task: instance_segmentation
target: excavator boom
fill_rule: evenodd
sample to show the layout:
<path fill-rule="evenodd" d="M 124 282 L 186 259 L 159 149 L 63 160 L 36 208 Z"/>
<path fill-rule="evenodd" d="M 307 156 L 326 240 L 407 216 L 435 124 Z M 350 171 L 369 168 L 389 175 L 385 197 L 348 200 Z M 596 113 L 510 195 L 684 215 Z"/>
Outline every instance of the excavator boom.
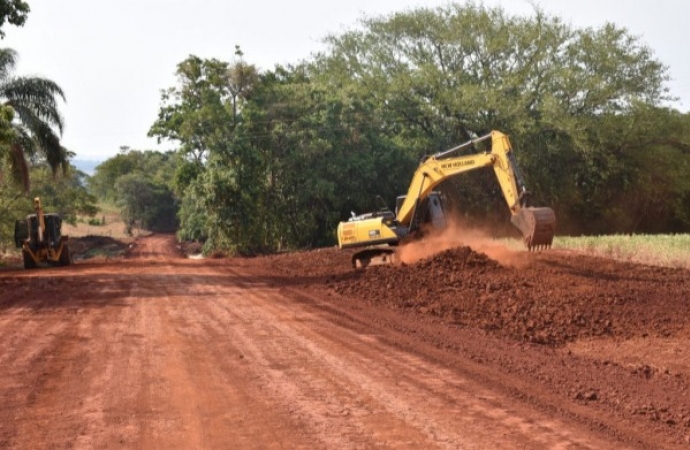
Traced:
<path fill-rule="evenodd" d="M 338 226 L 338 238 L 340 248 L 367 246 L 384 243 L 395 245 L 401 239 L 418 230 L 425 216 L 431 215 L 425 208 L 432 206 L 436 187 L 444 181 L 460 174 L 484 167 L 492 167 L 499 183 L 504 198 L 511 213 L 511 223 L 519 229 L 525 244 L 529 250 L 550 247 L 555 233 L 556 219 L 552 209 L 545 207 L 533 207 L 528 205 L 529 196 L 516 163 L 508 137 L 499 131 L 493 131 L 488 134 L 460 145 L 449 150 L 432 155 L 422 162 L 413 175 L 408 191 L 396 209 L 395 216 L 390 212 L 372 213 L 354 217 Z M 490 149 L 482 153 L 458 156 L 451 156 L 451 154 L 489 140 L 491 141 Z M 362 254 L 371 255 L 369 250 Z"/>

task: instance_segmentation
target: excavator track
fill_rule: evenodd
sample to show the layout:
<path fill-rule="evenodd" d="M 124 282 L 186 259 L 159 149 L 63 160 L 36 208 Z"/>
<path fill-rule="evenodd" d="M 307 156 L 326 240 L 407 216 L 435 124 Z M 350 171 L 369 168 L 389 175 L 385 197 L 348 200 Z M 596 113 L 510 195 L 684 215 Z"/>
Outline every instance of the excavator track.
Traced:
<path fill-rule="evenodd" d="M 351 260 L 353 268 L 358 269 L 363 269 L 369 266 L 392 264 L 396 262 L 396 255 L 394 250 L 388 247 L 373 247 L 358 252 L 353 255 Z"/>

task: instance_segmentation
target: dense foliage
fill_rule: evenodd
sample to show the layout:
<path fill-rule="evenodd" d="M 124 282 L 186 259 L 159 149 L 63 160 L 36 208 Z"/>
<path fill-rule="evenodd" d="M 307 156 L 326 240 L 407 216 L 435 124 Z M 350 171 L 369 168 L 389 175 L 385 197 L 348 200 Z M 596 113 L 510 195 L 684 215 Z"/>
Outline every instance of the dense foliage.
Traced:
<path fill-rule="evenodd" d="M 40 197 L 47 211 L 61 213 L 66 221 L 74 223 L 77 214 L 92 215 L 96 213 L 95 198 L 86 191 L 85 180 L 86 175 L 69 166 L 69 158 L 74 155 L 61 145 L 60 138 L 64 124 L 59 108 L 59 101 L 64 101 L 65 97 L 61 88 L 49 79 L 32 76 L 18 76 L 14 74 L 18 54 L 12 49 L 2 48 L 0 52 L 0 249 L 13 242 L 14 221 L 32 212 L 32 197 Z M 0 0 L 0 28 L 8 24 L 23 27 L 29 12 L 29 4 L 20 0 Z M 0 29 L 0 38 L 4 37 L 4 31 Z M 59 177 L 57 169 L 62 169 Z"/>
<path fill-rule="evenodd" d="M 0 232 L 0 251 L 15 245 L 13 240 L 15 221 L 33 213 L 33 198 L 39 197 L 46 213 L 60 213 L 64 221 L 76 225 L 77 216 L 94 216 L 98 211 L 96 204 L 97 198 L 89 193 L 85 185 L 87 175 L 72 166 L 65 176 L 55 177 L 47 164 L 35 164 L 31 170 L 30 174 L 32 181 L 30 191 L 26 192 L 9 178 L 5 178 L 0 181 Z"/>
<path fill-rule="evenodd" d="M 177 226 L 177 205 L 171 186 L 176 167 L 176 156 L 170 153 L 134 150 L 122 146 L 120 153 L 97 166 L 95 174 L 87 180 L 90 191 L 104 201 L 117 204 L 121 210 L 127 229 L 131 232 L 133 228 L 162 231 L 174 230 Z"/>
<path fill-rule="evenodd" d="M 360 213 L 374 208 L 377 194 L 392 206 L 396 196 L 404 193 L 420 158 L 497 129 L 510 136 L 526 181 L 538 202 L 555 208 L 561 233 L 650 232 L 690 230 L 690 183 L 685 175 L 689 168 L 690 118 L 666 105 L 673 97 L 666 91 L 667 70 L 639 39 L 610 23 L 599 29 L 576 29 L 537 10 L 532 17 L 511 17 L 502 10 L 468 3 L 432 9 L 426 8 L 365 20 L 355 29 L 327 38 L 328 49 L 297 66 L 279 67 L 262 73 L 245 61 L 239 48 L 232 62 L 190 56 L 178 66 L 179 84 L 164 91 L 159 116 L 149 135 L 179 143 L 180 160 L 175 173 L 175 190 L 180 202 L 180 237 L 207 241 L 207 247 L 249 253 L 333 244 L 336 225 L 353 211 Z M 507 212 L 493 173 L 481 170 L 452 180 L 441 189 L 465 217 L 508 224 Z"/>
<path fill-rule="evenodd" d="M 177 144 L 177 151 L 164 153 L 122 148 L 119 154 L 101 164 L 88 181 L 82 173 L 68 173 L 70 152 L 59 144 L 63 124 L 57 102 L 65 97 L 59 86 L 47 79 L 13 76 L 16 52 L 0 49 L 0 175 L 0 210 L 4 219 L 0 233 L 4 239 L 14 218 L 27 214 L 23 204 L 32 196 L 41 195 L 71 219 L 75 213 L 92 214 L 94 199 L 83 190 L 85 185 L 100 199 L 120 205 L 128 226 L 167 231 L 178 226 L 180 239 L 206 241 L 206 248 L 249 254 L 334 244 L 337 222 L 377 207 L 377 196 L 393 207 L 397 195 L 403 194 L 420 159 L 496 129 L 509 135 L 527 184 L 537 203 L 555 208 L 559 234 L 688 232 L 690 225 L 690 116 L 668 106 L 674 98 L 666 89 L 667 69 L 639 39 L 611 23 L 597 29 L 577 29 L 537 9 L 527 18 L 469 2 L 436 8 L 422 8 L 361 21 L 355 28 L 326 38 L 326 50 L 299 64 L 261 72 L 246 60 L 238 47 L 231 62 L 191 55 L 177 66 L 178 84 L 163 91 L 161 107 L 149 135 Z M 440 187 L 454 209 L 468 222 L 500 224 L 498 233 L 513 233 L 498 184 L 491 170 L 480 170 L 454 178 Z M 0 27 L 6 23 L 22 26 L 29 10 L 25 1 L 0 1 Z M 29 191 L 29 175 L 37 184 Z M 53 177 L 59 167 L 64 176 Z"/>
<path fill-rule="evenodd" d="M 4 26 L 7 23 L 17 26 L 23 26 L 26 21 L 30 9 L 28 4 L 21 0 L 0 0 L 0 28 Z M 3 30 L 0 29 L 0 38 L 4 38 L 5 34 Z"/>

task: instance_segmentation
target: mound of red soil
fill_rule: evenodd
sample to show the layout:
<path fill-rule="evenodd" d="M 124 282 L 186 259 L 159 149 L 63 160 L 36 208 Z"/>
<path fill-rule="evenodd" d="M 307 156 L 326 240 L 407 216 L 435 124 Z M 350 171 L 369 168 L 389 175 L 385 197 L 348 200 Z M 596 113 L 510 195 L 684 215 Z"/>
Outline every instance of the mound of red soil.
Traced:
<path fill-rule="evenodd" d="M 81 237 L 70 237 L 68 243 L 72 256 L 78 259 L 86 259 L 99 256 L 106 257 L 115 257 L 123 255 L 129 249 L 129 243 L 106 236 L 89 235 Z"/>
<path fill-rule="evenodd" d="M 687 270 L 657 267 L 618 262 L 607 259 L 552 251 L 539 254 L 524 252 L 517 254 L 523 260 L 519 267 L 504 266 L 467 246 L 445 251 L 411 265 L 369 267 L 362 271 L 353 271 L 350 263 L 351 253 L 330 248 L 273 257 L 275 267 L 294 278 L 296 282 L 324 282 L 343 296 L 358 298 L 369 303 L 436 316 L 455 326 L 477 328 L 519 341 L 553 345 L 560 345 L 583 337 L 606 336 L 632 337 L 637 336 L 673 336 L 688 325 L 688 315 L 678 313 L 687 309 L 687 294 L 690 290 L 690 278 Z"/>

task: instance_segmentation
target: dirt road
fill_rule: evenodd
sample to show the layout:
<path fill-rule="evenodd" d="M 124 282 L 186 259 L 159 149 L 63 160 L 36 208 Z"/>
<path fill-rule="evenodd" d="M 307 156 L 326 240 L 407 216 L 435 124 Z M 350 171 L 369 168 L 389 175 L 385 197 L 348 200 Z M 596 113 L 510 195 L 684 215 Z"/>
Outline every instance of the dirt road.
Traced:
<path fill-rule="evenodd" d="M 683 370 L 661 375 L 654 366 L 641 376 L 612 360 L 601 364 L 601 345 L 574 347 L 534 344 L 441 320 L 440 315 L 383 306 L 343 288 L 363 281 L 342 273 L 334 277 L 302 273 L 292 259 L 269 258 L 192 261 L 179 256 L 169 235 L 140 239 L 127 259 L 93 262 L 81 261 L 70 267 L 25 271 L 19 268 L 0 271 L 0 448 L 23 449 L 53 448 L 218 449 L 370 449 L 615 449 L 690 448 L 690 410 L 682 410 L 689 380 Z M 641 405 L 648 412 L 635 413 L 623 408 L 640 387 L 656 398 Z M 594 367 L 612 380 L 605 389 L 595 383 Z M 615 391 L 622 409 L 601 402 Z M 685 329 L 681 323 L 668 338 L 679 339 Z"/>

